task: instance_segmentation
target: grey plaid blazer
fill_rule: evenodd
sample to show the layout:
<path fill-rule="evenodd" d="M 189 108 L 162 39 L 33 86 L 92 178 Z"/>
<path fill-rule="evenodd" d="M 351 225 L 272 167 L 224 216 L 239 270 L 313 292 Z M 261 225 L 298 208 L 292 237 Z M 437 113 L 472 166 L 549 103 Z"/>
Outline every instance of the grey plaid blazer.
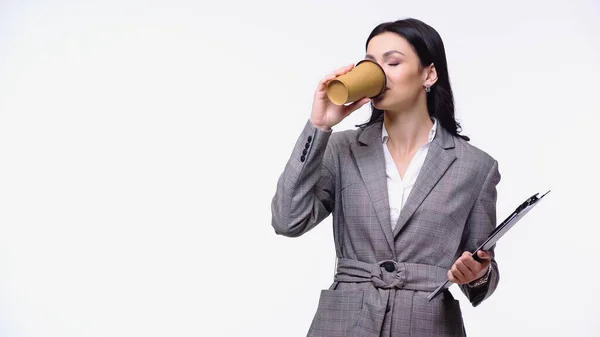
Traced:
<path fill-rule="evenodd" d="M 313 228 L 329 215 L 333 215 L 333 230 L 336 254 L 338 258 L 336 274 L 330 287 L 321 291 L 317 309 L 307 336 L 348 337 L 402 336 L 466 336 L 459 301 L 448 291 L 430 302 L 425 297 L 447 278 L 447 272 L 463 251 L 472 251 L 487 238 L 496 226 L 496 187 L 500 180 L 497 160 L 462 139 L 453 136 L 440 126 L 430 148 L 424 164 L 393 231 L 390 220 L 384 157 L 381 140 L 381 122 L 362 128 L 337 132 L 319 130 L 308 120 L 278 181 L 271 207 L 273 228 L 277 234 L 292 237 L 300 236 Z M 474 307 L 495 292 L 499 279 L 498 267 L 494 258 L 488 283 L 476 288 L 460 285 L 461 290 Z"/>

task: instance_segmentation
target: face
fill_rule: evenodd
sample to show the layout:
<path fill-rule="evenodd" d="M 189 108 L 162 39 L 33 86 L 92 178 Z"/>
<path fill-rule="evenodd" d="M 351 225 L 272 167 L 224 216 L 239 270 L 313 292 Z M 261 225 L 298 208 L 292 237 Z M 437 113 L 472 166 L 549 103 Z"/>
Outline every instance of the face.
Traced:
<path fill-rule="evenodd" d="M 424 67 L 420 66 L 420 60 L 406 39 L 397 34 L 389 32 L 385 32 L 374 37 L 368 42 L 366 58 L 374 61 L 381 65 L 386 74 L 387 88 L 385 92 L 376 99 L 372 100 L 373 105 L 378 109 L 389 111 L 401 111 L 413 107 L 421 100 L 426 100 L 425 85 L 432 85 L 436 78 L 435 69 L 431 64 Z"/>

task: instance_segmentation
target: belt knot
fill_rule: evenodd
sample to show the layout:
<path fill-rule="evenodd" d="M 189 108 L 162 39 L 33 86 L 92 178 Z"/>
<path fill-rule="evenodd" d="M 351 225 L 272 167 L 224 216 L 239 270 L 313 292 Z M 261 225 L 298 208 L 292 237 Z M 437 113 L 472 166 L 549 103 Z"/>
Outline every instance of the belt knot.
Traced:
<path fill-rule="evenodd" d="M 389 289 L 396 288 L 401 289 L 404 287 L 404 283 L 406 276 L 405 267 L 403 263 L 399 263 L 395 261 L 391 260 L 385 260 L 377 263 L 374 267 L 371 272 L 371 280 L 374 286 L 378 288 Z"/>

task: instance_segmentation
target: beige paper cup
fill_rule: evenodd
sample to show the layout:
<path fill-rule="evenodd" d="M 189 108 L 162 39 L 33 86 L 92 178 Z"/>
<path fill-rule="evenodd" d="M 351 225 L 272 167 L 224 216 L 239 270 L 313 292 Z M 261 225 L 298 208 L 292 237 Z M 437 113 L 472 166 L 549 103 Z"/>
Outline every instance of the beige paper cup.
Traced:
<path fill-rule="evenodd" d="M 359 100 L 365 97 L 374 98 L 381 94 L 386 89 L 386 79 L 385 72 L 378 63 L 370 60 L 362 60 L 350 71 L 330 81 L 327 86 L 327 94 L 331 102 L 337 105 L 342 105 Z"/>

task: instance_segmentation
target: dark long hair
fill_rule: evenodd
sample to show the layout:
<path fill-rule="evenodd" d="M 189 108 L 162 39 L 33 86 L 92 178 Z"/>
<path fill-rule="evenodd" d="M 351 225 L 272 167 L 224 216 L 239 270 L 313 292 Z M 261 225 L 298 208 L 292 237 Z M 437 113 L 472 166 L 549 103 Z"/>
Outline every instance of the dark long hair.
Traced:
<path fill-rule="evenodd" d="M 366 47 L 371 39 L 376 36 L 385 32 L 390 32 L 395 33 L 405 38 L 413 48 L 420 60 L 421 67 L 427 66 L 433 63 L 437 71 L 438 79 L 427 94 L 427 104 L 429 115 L 438 119 L 441 126 L 453 135 L 469 141 L 469 137 L 463 135 L 459 135 L 461 128 L 460 124 L 455 120 L 454 105 L 454 100 L 449 78 L 447 63 L 443 41 L 438 33 L 435 29 L 421 21 L 412 18 L 408 18 L 391 22 L 382 23 L 373 29 L 366 42 Z M 384 111 L 377 109 L 372 105 L 372 113 L 369 121 L 358 126 L 363 127 L 383 120 Z"/>

